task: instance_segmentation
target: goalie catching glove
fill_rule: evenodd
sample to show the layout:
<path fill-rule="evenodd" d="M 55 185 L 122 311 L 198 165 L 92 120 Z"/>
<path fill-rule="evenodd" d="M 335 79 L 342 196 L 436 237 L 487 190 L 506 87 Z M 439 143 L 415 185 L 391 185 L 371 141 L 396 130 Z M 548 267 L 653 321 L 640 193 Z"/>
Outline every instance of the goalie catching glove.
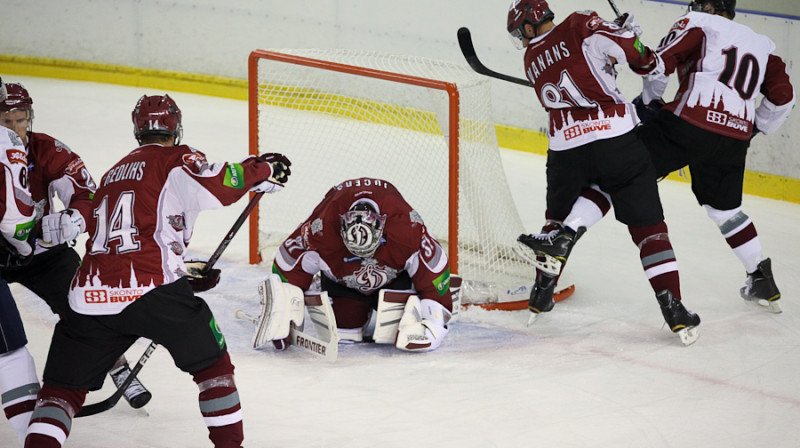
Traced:
<path fill-rule="evenodd" d="M 398 349 L 417 352 L 432 351 L 439 347 L 449 330 L 447 325 L 451 317 L 451 312 L 438 302 L 430 299 L 420 299 L 413 295 L 408 298 L 403 315 L 399 324 L 395 345 Z"/>
<path fill-rule="evenodd" d="M 220 281 L 221 270 L 212 268 L 206 271 L 207 263 L 199 260 L 192 260 L 185 263 L 187 270 L 187 278 L 191 287 L 194 292 L 203 292 L 214 288 Z"/>
<path fill-rule="evenodd" d="M 261 304 L 261 312 L 258 318 L 253 343 L 253 348 L 261 347 L 271 340 L 276 349 L 285 350 L 289 344 L 291 325 L 302 327 L 305 313 L 305 301 L 302 289 L 288 283 L 283 283 L 277 274 L 271 274 L 258 287 Z"/>
<path fill-rule="evenodd" d="M 83 216 L 76 209 L 67 209 L 60 212 L 46 215 L 42 219 L 42 240 L 38 243 L 44 247 L 52 247 L 67 242 L 75 240 L 79 235 L 85 231 L 86 227 Z"/>
<path fill-rule="evenodd" d="M 283 155 L 278 153 L 266 153 L 255 158 L 261 162 L 268 163 L 272 171 L 270 177 L 266 180 L 259 183 L 250 189 L 250 191 L 270 194 L 280 192 L 291 174 L 291 163 L 289 159 Z"/>

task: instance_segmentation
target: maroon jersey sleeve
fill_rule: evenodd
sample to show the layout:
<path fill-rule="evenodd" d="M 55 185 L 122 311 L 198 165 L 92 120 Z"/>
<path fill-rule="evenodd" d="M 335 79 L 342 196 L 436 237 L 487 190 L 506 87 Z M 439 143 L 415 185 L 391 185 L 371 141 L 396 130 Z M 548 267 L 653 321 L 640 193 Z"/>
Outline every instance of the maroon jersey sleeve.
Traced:
<path fill-rule="evenodd" d="M 78 210 L 87 222 L 91 216 L 91 201 L 96 188 L 95 182 L 85 165 L 81 157 L 60 141 L 46 134 L 38 133 L 29 133 L 29 156 L 31 160 L 30 179 L 31 194 L 35 202 L 45 201 L 44 214 L 49 214 L 56 208 L 52 201 L 54 194 L 68 208 Z"/>
<path fill-rule="evenodd" d="M 787 73 L 786 65 L 782 59 L 774 54 L 769 54 L 765 77 L 761 88 L 761 92 L 769 101 L 778 106 L 789 103 L 794 97 L 794 91 Z"/>

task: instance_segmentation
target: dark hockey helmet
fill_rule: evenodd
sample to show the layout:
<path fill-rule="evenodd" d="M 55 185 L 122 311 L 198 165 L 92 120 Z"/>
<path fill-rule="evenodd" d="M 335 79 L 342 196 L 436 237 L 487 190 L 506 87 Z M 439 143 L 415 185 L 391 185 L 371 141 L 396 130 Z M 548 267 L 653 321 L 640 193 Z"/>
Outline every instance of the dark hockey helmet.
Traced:
<path fill-rule="evenodd" d="M 134 126 L 134 134 L 137 140 L 141 142 L 142 137 L 150 135 L 170 135 L 175 137 L 175 144 L 179 144 L 182 136 L 181 112 L 174 100 L 167 95 L 157 95 L 151 96 L 143 95 L 139 100 L 135 108 L 132 113 L 132 119 Z"/>
<path fill-rule="evenodd" d="M 720 14 L 724 12 L 732 19 L 735 17 L 736 0 L 692 0 L 689 5 L 689 11 L 710 12 L 710 10 L 707 6 L 713 7 L 713 14 Z"/>
<path fill-rule="evenodd" d="M 374 201 L 367 199 L 360 199 L 352 204 L 347 212 L 340 216 L 341 228 L 341 234 L 345 247 L 354 255 L 366 258 L 372 256 L 380 245 L 387 215 L 381 215 L 377 205 Z"/>
<path fill-rule="evenodd" d="M 524 36 L 524 24 L 531 24 L 535 28 L 543 23 L 554 19 L 554 14 L 550 9 L 548 3 L 544 0 L 514 0 L 509 8 L 507 23 L 507 30 L 513 39 L 514 42 L 521 41 Z"/>

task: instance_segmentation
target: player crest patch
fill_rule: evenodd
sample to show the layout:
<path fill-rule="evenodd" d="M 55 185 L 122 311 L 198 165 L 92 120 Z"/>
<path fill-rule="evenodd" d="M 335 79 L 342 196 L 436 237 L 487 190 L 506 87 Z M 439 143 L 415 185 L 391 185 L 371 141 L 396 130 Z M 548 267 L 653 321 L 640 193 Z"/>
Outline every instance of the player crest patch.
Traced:
<path fill-rule="evenodd" d="M 679 31 L 686 29 L 688 24 L 689 24 L 690 19 L 688 18 L 683 18 L 675 23 L 672 27 L 672 30 Z"/>
<path fill-rule="evenodd" d="M 10 163 L 19 163 L 23 164 L 27 166 L 27 154 L 23 151 L 18 150 L 14 149 L 9 149 L 5 152 Z"/>

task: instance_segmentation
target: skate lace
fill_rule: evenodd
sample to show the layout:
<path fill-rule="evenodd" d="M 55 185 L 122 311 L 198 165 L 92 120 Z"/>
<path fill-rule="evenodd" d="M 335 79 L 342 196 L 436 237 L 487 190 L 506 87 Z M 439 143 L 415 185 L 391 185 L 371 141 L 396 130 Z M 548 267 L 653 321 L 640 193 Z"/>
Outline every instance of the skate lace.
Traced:
<path fill-rule="evenodd" d="M 552 231 L 546 233 L 532 234 L 531 235 L 534 239 L 542 241 L 545 241 L 549 243 L 552 243 L 554 238 L 558 235 L 558 230 L 550 230 Z"/>

